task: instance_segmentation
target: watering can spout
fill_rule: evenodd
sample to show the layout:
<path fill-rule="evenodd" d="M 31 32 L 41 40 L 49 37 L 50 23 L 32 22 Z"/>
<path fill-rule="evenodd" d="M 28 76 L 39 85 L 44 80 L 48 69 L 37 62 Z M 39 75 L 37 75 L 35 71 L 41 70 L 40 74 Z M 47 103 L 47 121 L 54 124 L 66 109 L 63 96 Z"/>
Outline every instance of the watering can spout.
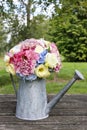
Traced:
<path fill-rule="evenodd" d="M 77 70 L 75 70 L 75 72 L 74 76 L 70 82 L 57 94 L 55 96 L 47 105 L 46 113 L 48 114 L 51 110 L 60 100 L 63 96 L 73 84 L 76 80 L 83 80 L 84 78 L 82 74 Z"/>

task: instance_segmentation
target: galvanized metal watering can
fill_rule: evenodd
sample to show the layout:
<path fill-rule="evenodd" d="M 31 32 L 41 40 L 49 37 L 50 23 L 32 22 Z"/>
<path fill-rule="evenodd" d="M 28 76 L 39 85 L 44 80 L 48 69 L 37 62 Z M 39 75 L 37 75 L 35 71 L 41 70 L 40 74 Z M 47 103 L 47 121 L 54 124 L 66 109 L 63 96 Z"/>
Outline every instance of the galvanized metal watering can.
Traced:
<path fill-rule="evenodd" d="M 17 92 L 12 75 L 10 75 L 11 77 L 15 92 L 16 92 L 17 100 L 16 113 L 16 117 L 21 119 L 28 120 L 38 120 L 43 119 L 48 117 L 50 112 L 52 109 L 59 101 L 72 85 L 76 80 L 83 80 L 84 78 L 82 74 L 77 70 L 76 69 L 74 76 L 68 84 L 57 94 L 55 96 L 48 104 L 47 101 L 46 86 L 45 79 L 39 79 L 32 81 L 31 81 L 20 79 L 19 88 Z"/>

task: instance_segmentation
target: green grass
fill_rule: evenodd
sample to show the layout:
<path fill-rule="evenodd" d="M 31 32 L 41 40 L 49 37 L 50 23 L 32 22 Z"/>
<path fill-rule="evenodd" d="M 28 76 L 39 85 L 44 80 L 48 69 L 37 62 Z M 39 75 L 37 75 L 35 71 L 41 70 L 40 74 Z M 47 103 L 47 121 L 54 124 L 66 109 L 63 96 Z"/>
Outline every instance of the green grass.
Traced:
<path fill-rule="evenodd" d="M 72 87 L 71 87 L 67 93 L 70 94 L 87 94 L 87 63 L 83 62 L 85 63 L 80 62 L 82 63 L 75 63 L 63 62 L 62 64 L 62 68 L 59 73 L 55 73 L 57 74 L 53 73 L 46 81 L 47 87 L 47 93 L 56 93 L 60 91 L 72 78 L 74 74 L 75 70 L 76 69 L 80 71 L 84 76 L 85 79 L 83 81 L 79 80 L 81 81 L 76 81 Z M 13 94 L 14 92 L 13 86 L 12 86 L 9 74 L 5 71 L 5 66 L 3 60 L 3 58 L 0 58 L 0 94 Z M 18 81 L 16 77 L 15 76 L 15 80 L 17 87 L 18 85 Z"/>
<path fill-rule="evenodd" d="M 53 82 L 52 83 L 49 78 L 49 82 L 47 84 L 47 92 L 50 93 L 56 93 L 62 89 L 60 88 L 63 88 L 72 78 L 76 69 L 80 71 L 83 75 L 85 79 L 83 80 L 76 81 L 73 85 L 69 90 L 68 93 L 71 94 L 87 94 L 87 63 L 81 63 L 83 62 L 77 63 L 72 62 L 74 63 L 64 62 L 61 64 L 63 64 L 62 68 L 58 74 L 56 74 L 56 75 L 56 79 L 55 81 L 53 77 L 54 77 L 55 75 L 53 76 L 51 76 L 51 80 L 53 79 Z"/>

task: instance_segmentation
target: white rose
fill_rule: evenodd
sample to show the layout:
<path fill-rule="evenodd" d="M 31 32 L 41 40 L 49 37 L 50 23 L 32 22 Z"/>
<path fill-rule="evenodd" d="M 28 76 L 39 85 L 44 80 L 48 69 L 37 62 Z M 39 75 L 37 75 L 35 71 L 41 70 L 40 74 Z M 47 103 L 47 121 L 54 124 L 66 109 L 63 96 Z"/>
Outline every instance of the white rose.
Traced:
<path fill-rule="evenodd" d="M 39 45 L 37 45 L 35 49 L 36 54 L 37 53 L 40 53 L 44 51 L 43 47 Z"/>
<path fill-rule="evenodd" d="M 46 56 L 46 57 L 45 61 L 49 68 L 50 67 L 51 68 L 55 68 L 58 62 L 58 58 L 57 58 L 56 54 L 52 53 L 48 53 Z"/>
<path fill-rule="evenodd" d="M 48 49 L 49 48 L 51 43 L 49 41 L 45 41 L 46 48 Z"/>

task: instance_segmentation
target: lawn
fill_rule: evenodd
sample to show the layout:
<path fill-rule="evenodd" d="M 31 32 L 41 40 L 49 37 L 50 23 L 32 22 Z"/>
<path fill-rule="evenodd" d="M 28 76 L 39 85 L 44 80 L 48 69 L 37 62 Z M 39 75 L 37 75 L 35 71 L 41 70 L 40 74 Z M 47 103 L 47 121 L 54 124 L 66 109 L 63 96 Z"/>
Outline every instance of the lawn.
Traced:
<path fill-rule="evenodd" d="M 83 64 L 82 62 L 78 63 L 73 62 L 71 63 L 67 62 L 63 62 L 62 64 L 62 68 L 59 73 L 55 73 L 57 74 L 53 73 L 47 80 L 46 78 L 47 93 L 53 93 L 51 94 L 59 92 L 72 78 L 74 75 L 74 73 L 76 69 L 80 71 L 84 76 L 85 79 L 82 81 L 80 80 L 75 82 L 73 86 L 71 87 L 67 93 L 70 94 L 87 94 L 87 63 L 84 62 Z M 14 92 L 13 86 L 12 86 L 9 74 L 5 71 L 5 66 L 3 60 L 3 58 L 0 58 L 0 94 L 13 94 Z M 15 78 L 16 85 L 18 86 L 18 80 L 15 75 L 14 79 Z"/>

